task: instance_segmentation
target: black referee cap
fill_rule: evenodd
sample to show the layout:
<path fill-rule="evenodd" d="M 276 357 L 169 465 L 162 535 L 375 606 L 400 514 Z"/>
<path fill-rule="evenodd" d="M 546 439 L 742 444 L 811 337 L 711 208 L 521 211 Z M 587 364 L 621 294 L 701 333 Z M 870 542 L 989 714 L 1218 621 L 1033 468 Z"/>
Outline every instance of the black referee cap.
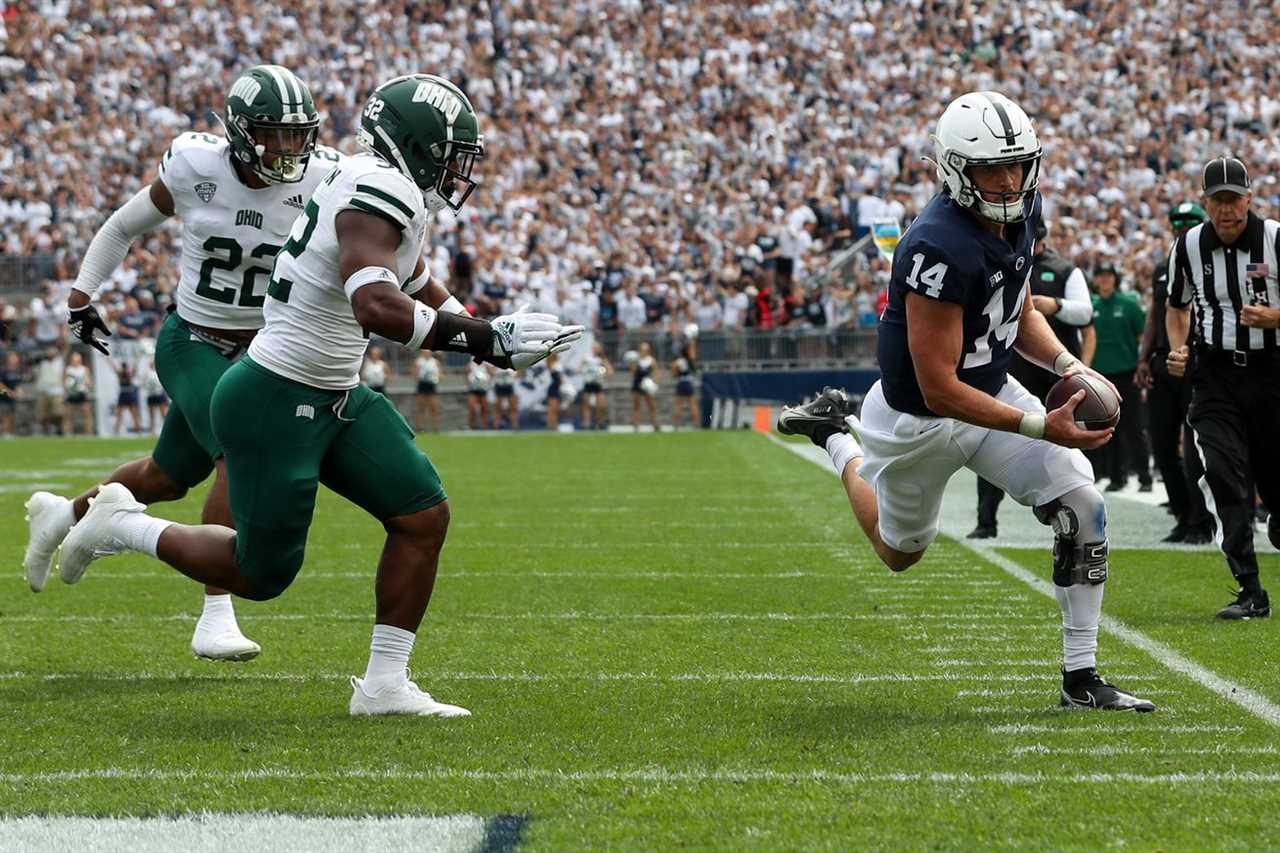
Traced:
<path fill-rule="evenodd" d="M 1231 157 L 1220 157 L 1210 161 L 1205 166 L 1203 172 L 1203 188 L 1205 195 L 1210 196 L 1221 191 L 1229 191 L 1243 196 L 1250 192 L 1250 183 L 1247 169 L 1241 160 Z"/>

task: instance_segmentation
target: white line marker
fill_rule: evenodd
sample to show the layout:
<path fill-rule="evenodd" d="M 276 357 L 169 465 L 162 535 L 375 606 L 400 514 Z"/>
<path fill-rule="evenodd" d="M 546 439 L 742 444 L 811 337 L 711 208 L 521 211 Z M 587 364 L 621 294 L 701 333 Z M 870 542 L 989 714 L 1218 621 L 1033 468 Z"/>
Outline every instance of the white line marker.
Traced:
<path fill-rule="evenodd" d="M 429 781 L 471 780 L 509 782 L 594 783 L 608 781 L 663 784 L 751 783 L 876 785 L 894 783 L 929 783 L 951 785 L 994 784 L 1004 786 L 1035 786 L 1064 783 L 1193 786 L 1233 783 L 1256 785 L 1280 783 L 1280 773 L 1236 771 L 1149 774 L 1110 772 L 1077 774 L 1000 772 L 994 773 L 914 772 L 892 773 L 865 773 L 818 769 L 802 772 L 761 769 L 725 770 L 676 770 L 656 767 L 620 768 L 574 771 L 544 768 L 525 768 L 501 770 L 474 770 L 439 767 L 435 768 L 338 769 L 321 771 L 275 768 L 234 771 L 194 770 L 167 770 L 151 768 L 109 768 L 55 771 L 39 773 L 0 773 L 0 783 L 12 786 L 98 780 L 222 782 L 227 783 L 279 780 L 320 781 L 326 780 Z"/>
<path fill-rule="evenodd" d="M 987 624 L 992 616 L 1011 617 L 1013 613 L 975 615 L 968 618 L 952 613 L 874 613 L 870 614 L 766 612 L 756 613 L 711 612 L 703 613 L 606 613 L 569 611 L 560 613 L 501 613 L 485 612 L 436 614 L 436 623 L 478 621 L 516 622 L 522 621 L 721 622 L 783 622 L 940 621 L 943 626 Z M 189 621 L 197 618 L 192 614 L 151 615 L 128 613 L 112 614 L 60 614 L 48 615 L 26 614 L 3 617 L 3 623 L 89 623 Z M 250 613 L 239 617 L 248 624 L 257 621 L 366 622 L 372 619 L 371 613 Z"/>
<path fill-rule="evenodd" d="M 1234 703 L 1269 724 L 1280 727 L 1280 706 L 1255 691 L 1222 677 L 1117 619 L 1103 615 L 1100 624 L 1101 628 L 1122 641 L 1140 649 L 1164 667 L 1187 677 L 1224 699 Z M 1052 585 L 994 550 L 965 539 L 955 539 L 956 542 L 1038 592 L 1056 601 Z M 834 474 L 825 454 L 819 459 L 808 454 L 802 445 L 796 445 L 781 441 L 771 434 L 768 438 L 775 444 L 788 450 Z"/>
<path fill-rule="evenodd" d="M 118 850 L 133 853 L 167 853 L 178 850 L 193 853 L 232 850 L 270 850 L 274 853 L 349 851 L 354 849 L 377 850 L 429 850 L 444 853 L 463 853 L 484 849 L 487 822 L 477 815 L 361 817 L 351 818 L 311 817 L 276 814 L 221 814 L 204 813 L 155 818 L 121 817 L 33 816 L 0 818 L 0 848 L 7 850 Z"/>
<path fill-rule="evenodd" d="M 544 682 L 599 682 L 699 683 L 742 682 L 812 683 L 851 685 L 878 683 L 940 682 L 945 683 L 1007 683 L 1046 682 L 1052 679 L 1036 675 L 1002 674 L 850 674 L 794 674 L 763 672 L 699 672 L 664 674 L 645 672 L 572 672 L 568 673 L 415 671 L 415 677 L 424 683 L 443 681 Z M 179 672 L 83 673 L 71 672 L 31 673 L 18 671 L 0 674 L 0 681 L 167 682 L 171 681 L 262 682 L 346 682 L 352 674 L 339 672 L 294 673 L 286 672 Z M 1126 677 L 1131 681 L 1150 681 L 1155 679 L 1137 675 Z"/>
<path fill-rule="evenodd" d="M 1199 734 L 1210 733 L 1239 733 L 1244 731 L 1243 726 L 1233 725 L 1205 724 L 1191 724 L 1167 726 L 1132 724 L 1113 724 L 1078 726 L 1034 724 L 1009 724 L 989 727 L 990 732 L 998 734 L 1027 734 L 1040 733 L 1069 734 L 1080 733 L 1094 735 L 1115 732 L 1144 732 L 1157 731 L 1162 734 L 1175 733 Z"/>
<path fill-rule="evenodd" d="M 1096 756 L 1151 755 L 1161 756 L 1174 755 L 1229 755 L 1240 754 L 1251 755 L 1264 754 L 1273 755 L 1277 753 L 1276 747 L 1271 745 L 1251 746 L 1241 746 L 1219 745 L 1208 748 L 1199 748 L 1139 747 L 1118 745 L 1107 745 L 1087 747 L 1058 747 L 1041 744 L 1021 745 L 1009 750 L 1012 755 L 1019 756 L 1028 754 L 1043 755 L 1081 755 Z"/>

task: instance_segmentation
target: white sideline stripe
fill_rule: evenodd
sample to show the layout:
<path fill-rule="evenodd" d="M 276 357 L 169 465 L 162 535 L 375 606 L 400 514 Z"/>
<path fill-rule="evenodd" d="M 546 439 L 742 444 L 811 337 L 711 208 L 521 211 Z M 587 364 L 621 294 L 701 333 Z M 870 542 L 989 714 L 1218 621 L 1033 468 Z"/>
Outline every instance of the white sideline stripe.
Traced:
<path fill-rule="evenodd" d="M 1276 747 L 1271 745 L 1255 746 L 1238 746 L 1220 745 L 1209 748 L 1199 748 L 1137 747 L 1109 745 L 1086 747 L 1065 747 L 1047 746 L 1043 744 L 1032 744 L 1010 748 L 1010 753 L 1017 756 L 1029 754 L 1042 755 L 1079 755 L 1102 756 L 1133 755 L 1197 755 L 1264 754 L 1273 755 L 1277 753 Z"/>
<path fill-rule="evenodd" d="M 1100 621 L 1101 628 L 1122 641 L 1143 651 L 1164 667 L 1187 677 L 1224 699 L 1234 703 L 1270 725 L 1280 727 L 1280 706 L 1258 693 L 1217 674 L 1117 619 L 1103 614 Z M 1052 585 L 1011 560 L 986 547 L 965 539 L 955 539 L 956 542 L 1038 592 L 1056 601 Z M 768 438 L 774 443 L 835 474 L 824 454 L 821 461 L 803 451 L 803 447 L 784 442 L 769 433 Z"/>
<path fill-rule="evenodd" d="M 132 853 L 210 853 L 229 850 L 270 850 L 276 853 L 303 851 L 318 853 L 347 853 L 353 849 L 380 850 L 427 850 L 460 853 L 482 849 L 487 825 L 482 817 L 468 814 L 433 817 L 405 816 L 344 818 L 312 817 L 278 814 L 204 814 L 151 818 L 125 817 L 32 816 L 0 818 L 0 848 L 7 850 L 126 850 Z"/>
<path fill-rule="evenodd" d="M 531 570 L 526 572 L 516 571 L 450 571 L 446 568 L 439 572 L 439 580 L 508 578 L 625 580 L 632 579 L 730 580 L 771 580 L 808 578 L 829 580 L 858 581 L 857 573 L 820 573 L 801 571 L 747 573 L 743 572 L 693 572 L 671 571 L 613 572 Z M 117 579 L 167 579 L 190 581 L 186 577 L 165 567 L 147 572 L 121 572 L 99 571 L 90 576 Z M 308 571 L 299 575 L 299 580 L 314 579 L 347 579 L 374 580 L 377 568 L 371 563 L 366 571 Z M 956 597 L 956 601 L 968 601 L 972 599 Z M 934 595 L 930 600 L 939 600 Z"/>
<path fill-rule="evenodd" d="M 1172 733 L 1239 733 L 1244 731 L 1243 726 L 1235 725 L 1205 724 L 1190 724 L 1167 726 L 1150 726 L 1138 724 L 1118 724 L 1064 727 L 1041 724 L 1005 724 L 990 727 L 989 731 L 996 734 L 1026 734 L 1039 733 L 1070 734 L 1074 733 L 1093 734 L 1116 732 L 1147 732 L 1155 730 L 1163 734 Z"/>
<path fill-rule="evenodd" d="M 1011 612 L 996 612 L 970 617 L 949 613 L 854 614 L 836 613 L 820 613 L 800 614 L 780 612 L 752 613 L 723 612 L 654 614 L 620 613 L 613 614 L 569 611 L 561 613 L 457 613 L 438 616 L 437 621 L 463 622 L 468 621 L 586 621 L 771 622 L 786 622 L 935 621 L 942 620 L 944 625 L 1002 624 L 989 618 L 1019 615 Z M 192 614 L 150 615 L 120 613 L 116 614 L 67 614 L 43 616 L 30 614 L 0 617 L 0 623 L 77 623 L 190 621 L 198 617 Z M 298 621 L 327 622 L 368 621 L 373 617 L 366 613 L 268 613 L 241 616 L 247 621 Z"/>
<path fill-rule="evenodd" d="M 763 672 L 701 672 L 666 674 L 643 672 L 580 672 L 576 673 L 417 671 L 414 679 L 425 684 L 437 681 L 549 682 L 636 682 L 669 683 L 765 682 L 843 684 L 933 682 L 956 683 L 1007 683 L 1042 682 L 1050 680 L 1042 676 L 1009 674 L 991 675 L 943 674 L 794 674 Z M 166 682 L 191 681 L 246 682 L 346 682 L 352 674 L 336 672 L 297 673 L 221 672 L 181 672 L 87 673 L 71 672 L 31 673 L 16 671 L 0 674 L 0 681 Z M 1129 681 L 1155 681 L 1152 677 L 1128 676 Z"/>
<path fill-rule="evenodd" d="M 623 782 L 667 784 L 676 783 L 826 783 L 856 785 L 872 785 L 896 783 L 929 783 L 953 785 L 988 784 L 1019 786 L 1070 783 L 1096 784 L 1199 785 L 1233 782 L 1256 784 L 1280 782 L 1280 773 L 1235 771 L 1153 774 L 1100 772 L 1079 774 L 1030 772 L 963 773 L 947 772 L 866 773 L 816 769 L 802 772 L 766 769 L 722 770 L 674 770 L 654 767 L 614 768 L 580 771 L 540 768 L 481 770 L 441 767 L 429 768 L 339 769 L 318 771 L 278 768 L 226 771 L 112 767 L 106 768 L 27 773 L 0 773 L 0 784 L 21 785 L 103 779 L 135 781 L 247 782 L 263 780 L 299 780 L 452 781 L 543 782 L 578 783 Z"/>

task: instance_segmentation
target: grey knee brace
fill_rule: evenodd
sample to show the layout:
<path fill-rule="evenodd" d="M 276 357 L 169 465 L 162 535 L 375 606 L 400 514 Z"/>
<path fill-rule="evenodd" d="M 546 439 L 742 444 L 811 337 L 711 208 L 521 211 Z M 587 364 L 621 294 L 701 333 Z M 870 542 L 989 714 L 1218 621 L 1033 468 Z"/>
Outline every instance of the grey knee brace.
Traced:
<path fill-rule="evenodd" d="M 1049 503 L 1033 508 L 1039 522 L 1051 525 L 1055 535 L 1053 551 L 1053 579 L 1056 586 L 1066 587 L 1081 583 L 1098 584 L 1106 582 L 1108 567 L 1108 544 L 1106 536 L 1106 513 L 1104 499 L 1094 486 L 1085 486 L 1076 489 Z"/>

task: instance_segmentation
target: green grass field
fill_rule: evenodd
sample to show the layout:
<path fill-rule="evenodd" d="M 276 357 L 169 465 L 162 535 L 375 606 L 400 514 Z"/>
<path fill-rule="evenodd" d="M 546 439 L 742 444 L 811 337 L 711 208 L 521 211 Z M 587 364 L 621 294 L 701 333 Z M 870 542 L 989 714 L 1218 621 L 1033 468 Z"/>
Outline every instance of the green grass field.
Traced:
<path fill-rule="evenodd" d="M 1280 697 L 1276 623 L 1216 624 L 1206 603 L 1225 604 L 1229 579 L 1219 554 L 1114 550 L 1105 612 L 1264 702 L 1254 713 L 1111 634 L 1101 637 L 1104 675 L 1158 702 L 1159 712 L 1141 717 L 1058 710 L 1059 612 L 1054 601 L 958 544 L 940 539 L 923 563 L 899 577 L 880 566 L 856 530 L 835 477 L 760 436 L 744 433 L 423 438 L 451 496 L 453 519 L 436 592 L 414 652 L 414 675 L 425 690 L 475 712 L 465 721 L 348 718 L 349 676 L 364 671 L 371 623 L 373 570 L 383 537 L 377 524 L 333 495 L 321 495 L 303 573 L 283 597 L 265 604 L 237 603 L 241 626 L 265 651 L 248 665 L 198 663 L 186 648 L 200 603 L 199 589 L 163 565 L 134 554 L 96 562 L 80 584 L 31 595 L 21 577 L 24 497 L 49 483 L 68 495 L 150 446 L 144 442 L 30 440 L 0 444 L 0 745 L 1 815 L 163 816 L 196 812 L 311 815 L 477 815 L 490 822 L 485 849 L 671 848 L 904 849 L 1256 849 L 1267 846 L 1280 798 L 1275 709 Z M 1000 554 L 1047 580 L 1048 553 L 1011 549 Z M 156 512 L 183 521 L 198 519 L 201 493 Z M 1280 560 L 1268 555 L 1262 572 L 1275 576 Z"/>

